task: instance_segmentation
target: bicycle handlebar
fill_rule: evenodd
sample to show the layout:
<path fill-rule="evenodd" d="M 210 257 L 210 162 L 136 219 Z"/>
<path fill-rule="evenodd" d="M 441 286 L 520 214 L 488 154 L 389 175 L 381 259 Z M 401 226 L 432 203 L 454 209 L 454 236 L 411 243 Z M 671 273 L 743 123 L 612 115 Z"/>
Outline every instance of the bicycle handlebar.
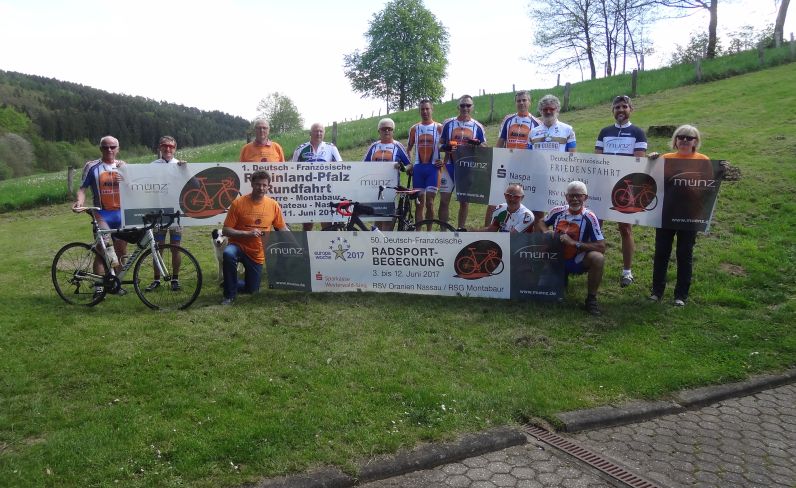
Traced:
<path fill-rule="evenodd" d="M 330 202 L 330 207 L 334 209 L 339 215 L 346 217 L 350 217 L 353 215 L 375 215 L 375 211 L 372 207 L 345 199 L 344 199 L 339 202 Z"/>

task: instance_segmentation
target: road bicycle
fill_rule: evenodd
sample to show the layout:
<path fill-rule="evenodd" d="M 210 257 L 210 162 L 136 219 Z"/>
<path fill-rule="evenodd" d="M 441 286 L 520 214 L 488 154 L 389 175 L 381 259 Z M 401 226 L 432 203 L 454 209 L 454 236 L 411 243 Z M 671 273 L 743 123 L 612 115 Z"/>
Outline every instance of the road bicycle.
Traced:
<path fill-rule="evenodd" d="M 199 295 L 202 285 L 202 273 L 198 262 L 192 254 L 180 246 L 169 244 L 158 244 L 154 238 L 154 232 L 167 228 L 176 220 L 179 225 L 179 213 L 150 213 L 143 216 L 144 227 L 124 229 L 104 229 L 100 227 L 97 216 L 99 207 L 82 207 L 74 210 L 88 213 L 92 219 L 93 243 L 73 242 L 62 247 L 54 257 L 51 270 L 53 284 L 58 295 L 69 304 L 93 306 L 102 301 L 108 293 L 119 293 L 123 284 L 132 284 L 136 293 L 143 303 L 153 309 L 184 309 L 190 306 Z M 135 245 L 134 252 L 122 262 L 118 274 L 112 265 L 114 254 L 106 252 L 107 246 L 111 246 L 110 237 L 120 238 Z M 170 269 L 174 253 L 179 253 L 181 261 L 178 277 L 173 275 Z M 147 284 L 151 282 L 154 276 L 159 276 L 162 281 L 171 285 L 146 289 Z M 129 269 L 133 267 L 133 279 L 128 281 L 123 280 Z"/>
<path fill-rule="evenodd" d="M 232 179 L 226 177 L 217 183 L 212 183 L 208 185 L 206 177 L 199 177 L 195 179 L 198 181 L 199 187 L 189 190 L 184 196 L 182 202 L 184 209 L 190 214 L 197 214 L 209 209 L 228 209 L 229 207 L 239 194 L 239 191 Z M 208 186 L 218 186 L 218 190 L 211 196 L 208 190 Z"/>
<path fill-rule="evenodd" d="M 378 214 L 373 207 L 345 199 L 338 202 L 331 202 L 330 206 L 338 214 L 349 219 L 345 222 L 336 222 L 322 230 L 329 231 L 354 231 L 358 230 L 365 231 L 375 230 L 375 226 L 369 226 L 362 221 L 360 216 L 374 216 L 391 217 L 393 221 L 391 230 L 406 231 L 447 231 L 454 232 L 458 230 L 446 222 L 435 219 L 430 219 L 414 222 L 412 211 L 412 202 L 416 200 L 419 194 L 419 190 L 411 189 L 401 186 L 379 186 L 378 199 L 382 199 L 384 190 L 393 188 L 398 196 L 395 214 Z"/>
<path fill-rule="evenodd" d="M 637 208 L 649 211 L 654 209 L 657 205 L 658 201 L 657 196 L 648 182 L 641 185 L 634 185 L 632 179 L 624 179 L 625 187 L 617 189 L 613 195 L 613 200 L 618 208 Z"/>
<path fill-rule="evenodd" d="M 488 275 L 496 275 L 501 273 L 505 265 L 495 249 L 490 249 L 485 252 L 476 252 L 475 247 L 468 247 L 469 254 L 459 257 L 454 264 L 454 268 L 458 274 L 465 275 L 483 274 Z"/>

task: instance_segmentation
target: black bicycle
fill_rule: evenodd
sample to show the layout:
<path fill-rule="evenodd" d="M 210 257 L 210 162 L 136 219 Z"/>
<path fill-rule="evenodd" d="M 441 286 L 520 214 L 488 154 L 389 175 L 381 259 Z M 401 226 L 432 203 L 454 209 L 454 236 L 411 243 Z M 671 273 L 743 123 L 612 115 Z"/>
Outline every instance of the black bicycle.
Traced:
<path fill-rule="evenodd" d="M 420 190 L 407 188 L 399 185 L 392 187 L 379 186 L 379 200 L 382 199 L 384 190 L 389 189 L 395 190 L 397 197 L 396 214 L 378 214 L 373 207 L 357 202 L 344 199 L 338 202 L 331 202 L 330 206 L 340 215 L 349 219 L 345 222 L 336 222 L 322 230 L 328 231 L 357 231 L 369 231 L 376 230 L 375 226 L 366 225 L 359 216 L 379 216 L 392 218 L 392 228 L 387 230 L 410 231 L 445 231 L 456 232 L 455 228 L 446 222 L 435 219 L 430 219 L 414 222 L 412 211 L 412 203 L 417 200 Z"/>

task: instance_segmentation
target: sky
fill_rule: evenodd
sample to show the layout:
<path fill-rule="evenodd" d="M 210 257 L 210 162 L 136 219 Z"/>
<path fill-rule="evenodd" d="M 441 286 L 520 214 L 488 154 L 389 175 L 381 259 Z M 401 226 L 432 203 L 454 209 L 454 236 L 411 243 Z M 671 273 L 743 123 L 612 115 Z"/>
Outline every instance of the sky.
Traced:
<path fill-rule="evenodd" d="M 50 77 L 108 91 L 234 114 L 250 120 L 256 117 L 258 102 L 275 90 L 293 99 L 307 127 L 314 122 L 330 123 L 386 113 L 383 101 L 364 98 L 352 91 L 343 71 L 343 55 L 366 48 L 364 34 L 374 13 L 383 9 L 385 1 L 307 0 L 300 2 L 265 0 L 206 1 L 202 0 L 72 0 L 0 0 L 0 69 Z M 445 99 L 464 94 L 495 93 L 555 86 L 557 76 L 524 60 L 532 51 L 533 23 L 528 14 L 528 0 L 503 0 L 492 2 L 473 0 L 425 0 L 426 7 L 446 26 L 451 37 Z M 666 63 L 677 44 L 686 45 L 691 33 L 707 30 L 707 11 L 684 19 L 660 22 L 649 33 L 657 53 L 644 61 L 648 70 Z M 748 24 L 759 29 L 775 20 L 776 9 L 774 0 L 720 0 L 718 15 L 720 36 Z M 561 83 L 582 81 L 579 71 L 562 73 Z M 790 11 L 784 33 L 796 32 L 796 13 Z"/>

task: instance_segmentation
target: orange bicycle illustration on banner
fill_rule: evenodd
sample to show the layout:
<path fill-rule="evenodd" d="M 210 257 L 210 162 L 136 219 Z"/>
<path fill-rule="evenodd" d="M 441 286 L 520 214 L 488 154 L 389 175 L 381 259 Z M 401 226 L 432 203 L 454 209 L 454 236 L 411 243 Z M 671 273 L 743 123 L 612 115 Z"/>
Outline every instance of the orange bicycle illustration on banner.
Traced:
<path fill-rule="evenodd" d="M 234 172 L 226 168 L 212 168 L 197 174 L 181 192 L 180 205 L 187 216 L 195 218 L 207 218 L 225 212 L 240 193 L 240 180 Z"/>
<path fill-rule="evenodd" d="M 623 177 L 614 187 L 612 191 L 612 201 L 613 209 L 623 213 L 633 213 L 653 210 L 658 205 L 657 186 L 654 179 L 649 175 L 642 173 L 635 173 Z"/>
<path fill-rule="evenodd" d="M 504 266 L 501 249 L 497 244 L 490 241 L 478 241 L 459 252 L 454 262 L 454 269 L 458 277 L 465 279 L 476 279 L 499 274 L 504 270 Z"/>

